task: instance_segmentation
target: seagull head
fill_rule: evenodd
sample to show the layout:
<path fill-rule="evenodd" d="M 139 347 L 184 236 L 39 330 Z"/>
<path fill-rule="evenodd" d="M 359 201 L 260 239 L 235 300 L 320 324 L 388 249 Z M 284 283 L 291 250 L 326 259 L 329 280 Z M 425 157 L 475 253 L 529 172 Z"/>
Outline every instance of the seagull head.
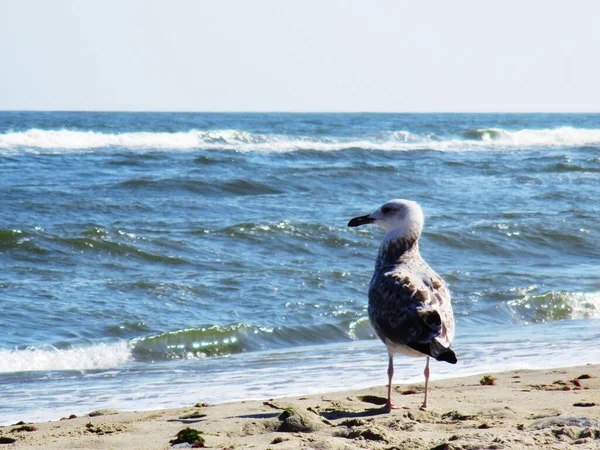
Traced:
<path fill-rule="evenodd" d="M 418 239 L 421 233 L 424 222 L 424 218 L 422 210 L 418 203 L 409 200 L 399 199 L 393 199 L 384 204 L 374 212 L 370 214 L 353 218 L 348 223 L 348 227 L 355 227 L 367 224 L 375 224 L 383 228 L 389 232 L 394 231 L 398 238 L 414 240 Z"/>

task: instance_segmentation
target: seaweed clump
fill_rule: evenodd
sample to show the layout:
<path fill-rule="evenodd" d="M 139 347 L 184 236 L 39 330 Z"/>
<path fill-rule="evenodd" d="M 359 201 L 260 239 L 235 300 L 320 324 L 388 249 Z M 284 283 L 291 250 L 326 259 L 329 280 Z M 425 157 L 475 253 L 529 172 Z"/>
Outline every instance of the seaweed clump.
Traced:
<path fill-rule="evenodd" d="M 480 383 L 482 385 L 486 385 L 491 386 L 496 384 L 495 381 L 496 381 L 494 377 L 490 375 L 485 375 L 481 378 Z"/>
<path fill-rule="evenodd" d="M 17 428 L 12 429 L 11 432 L 32 432 L 37 430 L 37 427 L 25 424 Z"/>
<path fill-rule="evenodd" d="M 198 430 L 193 429 L 188 427 L 178 432 L 177 437 L 169 442 L 173 445 L 181 443 L 187 443 L 192 444 L 192 448 L 201 448 L 205 447 L 205 441 Z"/>

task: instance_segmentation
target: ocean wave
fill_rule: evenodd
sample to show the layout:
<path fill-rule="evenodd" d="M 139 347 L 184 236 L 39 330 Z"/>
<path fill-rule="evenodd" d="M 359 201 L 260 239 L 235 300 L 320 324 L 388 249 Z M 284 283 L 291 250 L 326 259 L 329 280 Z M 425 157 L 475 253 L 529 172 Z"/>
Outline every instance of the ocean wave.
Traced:
<path fill-rule="evenodd" d="M 553 291 L 538 295 L 526 295 L 519 299 L 507 302 L 514 315 L 527 322 L 535 322 L 533 323 L 567 320 L 594 319 L 600 319 L 600 292 L 590 293 L 576 293 L 560 291 Z"/>
<path fill-rule="evenodd" d="M 313 239 L 321 237 L 325 238 L 334 231 L 336 231 L 334 227 L 324 225 L 319 223 L 304 222 L 292 223 L 289 219 L 276 222 L 242 222 L 220 229 L 219 232 L 235 237 L 258 236 L 289 235 L 302 238 Z"/>
<path fill-rule="evenodd" d="M 40 247 L 34 242 L 33 235 L 26 231 L 18 229 L 0 229 L 0 250 L 20 250 L 32 254 L 36 254 L 43 255 L 48 254 L 48 251 Z"/>
<path fill-rule="evenodd" d="M 226 193 L 241 196 L 279 194 L 285 192 L 270 185 L 253 180 L 235 179 L 227 181 L 217 182 L 213 182 L 189 178 L 182 178 L 174 177 L 172 178 L 134 178 L 121 182 L 118 186 L 126 189 L 135 190 L 178 190 L 204 194 L 221 194 Z"/>
<path fill-rule="evenodd" d="M 171 331 L 152 336 L 136 339 L 132 343 L 132 350 L 134 358 L 139 361 L 188 359 L 203 358 L 213 356 L 224 356 L 232 354 L 306 345 L 323 344 L 351 340 L 360 340 L 374 338 L 374 334 L 366 317 L 355 320 L 349 320 L 339 323 L 322 324 L 313 326 L 305 326 L 268 328 L 254 325 L 242 324 L 236 324 L 224 327 L 216 326 Z"/>
<path fill-rule="evenodd" d="M 507 130 L 498 128 L 471 129 L 459 131 L 455 134 L 443 137 L 430 133 L 417 134 L 405 130 L 391 131 L 376 134 L 346 138 L 326 136 L 295 136 L 255 133 L 239 130 L 215 130 L 211 131 L 193 130 L 177 132 L 140 132 L 106 133 L 94 131 L 81 131 L 64 129 L 52 130 L 33 129 L 0 134 L 0 149 L 7 153 L 21 149 L 43 153 L 63 153 L 67 151 L 91 151 L 95 149 L 112 148 L 135 150 L 192 150 L 197 149 L 218 150 L 284 152 L 303 150 L 330 151 L 356 149 L 404 151 L 417 150 L 456 151 L 484 149 L 597 146 L 600 142 L 600 129 L 565 127 L 546 129 Z"/>
<path fill-rule="evenodd" d="M 270 328 L 239 323 L 229 326 L 210 326 L 199 328 L 176 330 L 114 343 L 79 346 L 63 349 L 59 349 L 49 345 L 40 347 L 10 350 L 0 350 L 0 373 L 35 371 L 97 370 L 117 367 L 128 363 L 196 359 L 283 348 L 357 340 L 373 339 L 375 335 L 366 317 L 362 317 L 355 320 L 346 320 L 342 322 L 302 327 L 303 326 Z"/>
<path fill-rule="evenodd" d="M 489 128 L 465 130 L 462 135 L 469 140 L 473 140 L 491 144 L 501 144 L 510 146 L 525 147 L 565 147 L 595 145 L 600 143 L 600 129 L 585 129 L 564 126 L 550 129 L 536 129 L 506 130 L 498 128 Z"/>
<path fill-rule="evenodd" d="M 0 229 L 0 251 L 17 251 L 33 255 L 44 255 L 55 256 L 64 255 L 65 251 L 70 254 L 77 254 L 85 252 L 109 255 L 116 257 L 133 258 L 152 263 L 161 263 L 171 265 L 185 265 L 190 261 L 172 253 L 171 244 L 167 241 L 155 238 L 146 238 L 118 229 L 108 230 L 98 226 L 93 226 L 83 230 L 76 236 L 51 234 L 37 228 L 29 230 L 13 229 Z"/>
<path fill-rule="evenodd" d="M 242 222 L 235 224 L 216 230 L 215 233 L 245 240 L 254 241 L 269 239 L 271 243 L 270 245 L 277 246 L 277 242 L 288 246 L 293 245 L 297 252 L 306 252 L 311 250 L 304 245 L 307 243 L 311 243 L 312 250 L 316 250 L 313 244 L 319 244 L 325 247 L 333 249 L 339 249 L 351 244 L 353 241 L 348 239 L 348 235 L 340 232 L 339 228 L 312 222 L 291 222 L 286 220 L 275 222 Z"/>
<path fill-rule="evenodd" d="M 60 349 L 50 346 L 13 350 L 0 350 L 0 373 L 32 371 L 57 371 L 80 370 L 96 370 L 119 366 L 131 361 L 132 357 L 130 344 L 124 341 L 110 344 L 100 344 L 64 349 Z"/>
<path fill-rule="evenodd" d="M 113 368 L 127 364 L 141 362 L 149 363 L 163 361 L 199 359 L 262 351 L 313 345 L 324 345 L 336 342 L 372 340 L 376 338 L 367 316 L 343 320 L 339 322 L 305 326 L 269 327 L 240 323 L 224 326 L 213 325 L 204 327 L 176 330 L 115 342 L 59 349 L 49 345 L 35 348 L 0 350 L 0 373 L 31 371 L 46 371 L 97 370 Z M 588 319 L 600 319 L 600 292 L 590 293 L 577 293 L 554 291 L 541 294 L 532 294 L 530 289 L 525 289 L 519 299 L 502 302 L 508 314 L 522 323 L 536 323 Z M 134 324 L 137 330 L 140 324 Z"/>
<path fill-rule="evenodd" d="M 163 263 L 171 265 L 179 265 L 186 264 L 189 262 L 181 257 L 169 255 L 149 252 L 137 246 L 120 242 L 113 241 L 103 237 L 53 237 L 53 241 L 70 247 L 76 250 L 81 250 L 104 253 L 124 257 L 135 257 L 148 262 Z"/>
<path fill-rule="evenodd" d="M 27 238 L 23 234 L 22 230 L 0 229 L 0 249 L 6 249 L 13 248 L 17 247 L 20 243 L 25 242 Z"/>

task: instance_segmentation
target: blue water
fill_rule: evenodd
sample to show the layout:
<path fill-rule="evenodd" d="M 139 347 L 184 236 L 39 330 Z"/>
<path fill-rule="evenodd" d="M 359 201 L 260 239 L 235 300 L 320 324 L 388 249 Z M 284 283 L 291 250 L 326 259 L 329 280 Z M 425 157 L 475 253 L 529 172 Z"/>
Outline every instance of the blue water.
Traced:
<path fill-rule="evenodd" d="M 366 293 L 382 231 L 374 228 L 347 229 L 348 218 L 368 213 L 390 198 L 408 198 L 421 203 L 427 219 L 420 247 L 423 256 L 450 284 L 457 323 L 457 366 L 434 363 L 431 377 L 449 377 L 512 368 L 537 368 L 600 362 L 600 314 L 600 114 L 247 114 L 0 112 L 0 309 L 0 423 L 52 419 L 109 406 L 129 410 L 253 398 L 262 398 L 385 384 L 386 349 L 374 338 L 366 317 Z M 423 360 L 398 357 L 397 382 L 421 380 Z"/>

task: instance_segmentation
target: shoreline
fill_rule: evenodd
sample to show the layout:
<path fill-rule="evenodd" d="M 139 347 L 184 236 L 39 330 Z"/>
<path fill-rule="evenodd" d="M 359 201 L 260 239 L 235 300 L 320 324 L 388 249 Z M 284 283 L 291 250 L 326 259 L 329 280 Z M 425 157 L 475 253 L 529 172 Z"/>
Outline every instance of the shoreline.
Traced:
<path fill-rule="evenodd" d="M 482 375 L 431 381 L 429 409 L 421 410 L 423 383 L 394 384 L 394 401 L 399 408 L 387 413 L 379 403 L 385 398 L 385 386 L 304 396 L 205 405 L 201 399 L 190 399 L 189 406 L 180 408 L 131 412 L 101 410 L 88 415 L 47 422 L 23 423 L 0 427 L 0 442 L 15 441 L 6 448 L 22 449 L 27 448 L 61 449 L 80 448 L 107 449 L 168 449 L 179 431 L 189 427 L 199 431 L 207 448 L 355 449 L 362 448 L 385 449 L 459 449 L 566 448 L 576 443 L 579 450 L 600 447 L 600 363 L 581 366 L 541 370 L 515 370 L 490 374 L 495 381 L 493 385 L 481 385 Z"/>
<path fill-rule="evenodd" d="M 201 361 L 195 359 L 131 365 L 89 371 L 60 371 L 48 376 L 42 371 L 2 374 L 3 386 L 7 394 L 0 410 L 0 426 L 22 421 L 37 422 L 53 421 L 72 414 L 83 415 L 97 409 L 114 408 L 120 411 L 134 411 L 179 408 L 190 404 L 190 397 L 214 404 L 263 399 L 314 395 L 337 391 L 366 389 L 387 382 L 387 359 L 383 357 L 383 348 L 379 340 L 371 339 L 241 353 L 222 358 L 207 358 Z M 589 344 L 597 339 L 600 320 L 587 320 L 499 328 L 494 326 L 465 329 L 453 344 L 461 351 L 461 362 L 456 365 L 432 362 L 432 380 L 437 381 L 486 373 L 523 369 L 539 370 L 576 366 L 586 363 L 600 364 L 600 349 Z M 397 383 L 408 384 L 422 383 L 424 362 L 421 358 L 396 358 Z"/>

